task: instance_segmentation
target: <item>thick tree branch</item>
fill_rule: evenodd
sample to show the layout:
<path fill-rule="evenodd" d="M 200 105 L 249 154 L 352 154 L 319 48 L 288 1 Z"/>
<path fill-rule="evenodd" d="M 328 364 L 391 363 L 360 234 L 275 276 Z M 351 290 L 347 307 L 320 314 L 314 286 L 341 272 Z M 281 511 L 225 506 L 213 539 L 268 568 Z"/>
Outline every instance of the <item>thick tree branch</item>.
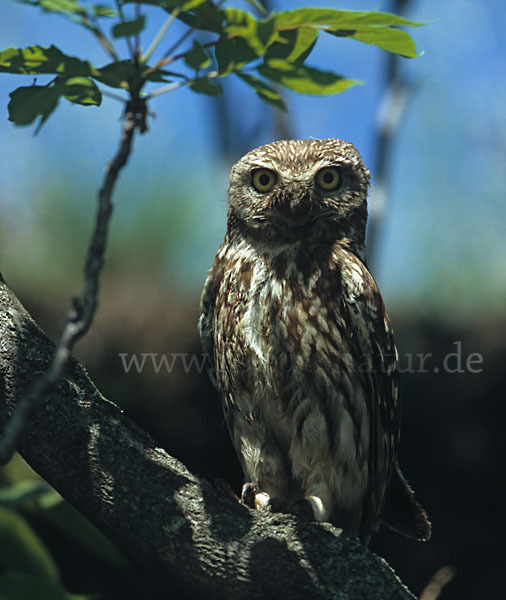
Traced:
<path fill-rule="evenodd" d="M 79 363 L 71 357 L 64 378 L 48 394 L 23 431 L 18 446 L 20 452 L 32 467 L 115 543 L 136 563 L 198 597 L 255 599 L 275 597 L 279 600 L 341 598 L 349 600 L 366 598 L 410 600 L 414 598 L 400 582 L 388 565 L 360 543 L 327 524 L 317 524 L 286 515 L 255 512 L 222 495 L 208 483 L 191 474 L 181 463 L 167 454 L 150 436 L 131 421 L 117 406 L 103 398 Z M 38 375 L 46 370 L 54 351 L 54 345 L 38 327 L 2 280 L 0 286 L 0 423 L 2 428 Z"/>

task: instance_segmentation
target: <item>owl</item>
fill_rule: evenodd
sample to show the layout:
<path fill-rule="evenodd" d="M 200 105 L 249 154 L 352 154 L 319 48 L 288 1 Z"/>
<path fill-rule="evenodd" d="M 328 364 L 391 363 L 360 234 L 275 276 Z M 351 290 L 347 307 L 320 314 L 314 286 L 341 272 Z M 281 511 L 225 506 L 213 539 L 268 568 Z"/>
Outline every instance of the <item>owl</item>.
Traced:
<path fill-rule="evenodd" d="M 205 284 L 201 300 L 200 332 L 211 378 L 221 397 L 225 419 L 246 478 L 241 499 L 254 508 L 291 511 L 333 524 L 367 543 L 382 521 L 411 537 L 423 540 L 430 536 L 430 523 L 400 471 L 396 460 L 400 423 L 396 349 L 392 329 L 379 291 L 366 265 L 365 244 L 369 174 L 353 144 L 338 139 L 277 141 L 250 151 L 233 166 L 230 179 L 226 235 Z"/>

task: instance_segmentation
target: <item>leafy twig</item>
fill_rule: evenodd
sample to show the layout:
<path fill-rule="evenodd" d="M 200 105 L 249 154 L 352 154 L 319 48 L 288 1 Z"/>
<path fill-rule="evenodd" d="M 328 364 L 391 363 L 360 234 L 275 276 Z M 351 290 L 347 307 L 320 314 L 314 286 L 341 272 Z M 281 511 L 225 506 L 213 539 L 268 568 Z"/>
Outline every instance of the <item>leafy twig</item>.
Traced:
<path fill-rule="evenodd" d="M 28 394 L 18 405 L 11 419 L 6 426 L 0 444 L 0 464 L 9 460 L 32 413 L 41 403 L 47 393 L 55 387 L 65 371 L 74 345 L 88 330 L 92 322 L 98 303 L 99 275 L 103 265 L 110 218 L 113 206 L 111 200 L 113 189 L 120 171 L 125 165 L 130 155 L 134 133 L 137 126 L 141 132 L 146 130 L 145 120 L 146 112 L 145 100 L 136 98 L 127 103 L 125 113 L 122 137 L 119 148 L 113 160 L 107 167 L 103 183 L 98 195 L 98 207 L 95 226 L 88 250 L 84 270 L 84 290 L 82 296 L 72 300 L 72 305 L 67 314 L 62 332 L 49 368 L 36 380 Z"/>

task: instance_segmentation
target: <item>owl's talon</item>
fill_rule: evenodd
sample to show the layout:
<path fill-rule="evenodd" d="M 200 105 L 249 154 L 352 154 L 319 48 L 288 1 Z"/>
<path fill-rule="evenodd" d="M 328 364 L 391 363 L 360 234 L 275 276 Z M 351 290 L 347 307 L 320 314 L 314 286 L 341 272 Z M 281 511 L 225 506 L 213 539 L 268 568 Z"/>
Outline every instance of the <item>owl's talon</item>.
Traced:
<path fill-rule="evenodd" d="M 257 492 L 256 486 L 252 483 L 245 483 L 242 487 L 241 497 L 240 501 L 247 506 L 252 509 L 256 509 L 255 503 L 255 499 Z"/>

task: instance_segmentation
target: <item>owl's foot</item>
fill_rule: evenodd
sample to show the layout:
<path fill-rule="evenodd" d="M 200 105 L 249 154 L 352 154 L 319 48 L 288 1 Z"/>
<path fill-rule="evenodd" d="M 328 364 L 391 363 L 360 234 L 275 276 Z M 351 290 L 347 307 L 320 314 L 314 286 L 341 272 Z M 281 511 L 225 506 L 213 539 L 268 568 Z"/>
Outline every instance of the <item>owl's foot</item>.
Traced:
<path fill-rule="evenodd" d="M 283 500 L 276 498 L 271 498 L 266 492 L 259 492 L 256 486 L 251 483 L 245 483 L 242 488 L 241 502 L 253 509 L 260 510 L 267 510 L 271 512 L 287 512 L 288 505 Z"/>

